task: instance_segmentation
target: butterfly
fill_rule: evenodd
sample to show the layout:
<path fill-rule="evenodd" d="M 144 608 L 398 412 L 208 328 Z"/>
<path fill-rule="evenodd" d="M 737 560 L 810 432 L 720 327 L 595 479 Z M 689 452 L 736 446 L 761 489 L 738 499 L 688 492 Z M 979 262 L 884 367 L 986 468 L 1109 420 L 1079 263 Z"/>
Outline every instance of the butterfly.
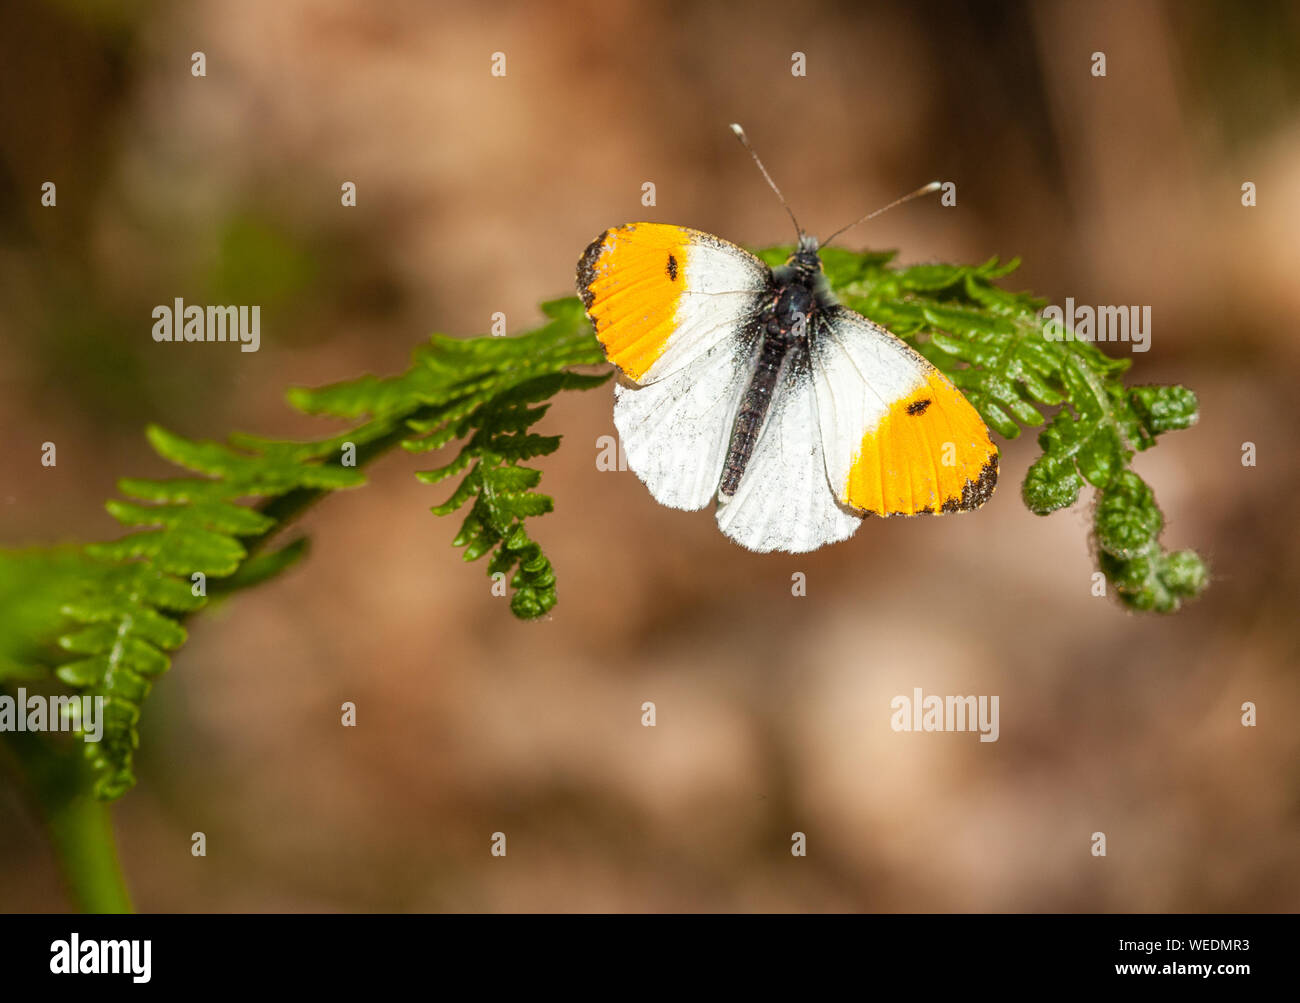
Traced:
<path fill-rule="evenodd" d="M 697 511 L 716 499 L 716 520 L 723 534 L 752 551 L 807 552 L 851 537 L 865 517 L 973 511 L 990 498 L 997 480 L 999 454 L 976 410 L 938 369 L 890 331 L 838 303 L 823 272 L 817 239 L 803 231 L 738 124 L 731 126 L 796 224 L 799 244 L 784 266 L 770 268 L 755 255 L 712 234 L 680 226 L 642 222 L 607 229 L 587 247 L 577 266 L 577 290 L 608 360 L 618 369 L 613 419 L 630 467 L 663 506 Z M 940 187 L 937 181 L 856 222 Z"/>

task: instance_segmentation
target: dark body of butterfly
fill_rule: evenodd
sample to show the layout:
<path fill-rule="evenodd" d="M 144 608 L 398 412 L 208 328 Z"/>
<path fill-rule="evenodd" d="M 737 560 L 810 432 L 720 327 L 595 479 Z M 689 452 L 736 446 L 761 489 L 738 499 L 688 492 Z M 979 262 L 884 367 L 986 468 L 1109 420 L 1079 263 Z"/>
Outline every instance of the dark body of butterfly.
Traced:
<path fill-rule="evenodd" d="M 816 238 L 802 234 L 797 250 L 785 264 L 769 272 L 769 289 L 760 296 L 763 305 L 741 338 L 741 351 L 753 358 L 753 372 L 742 398 L 731 433 L 719 489 L 720 496 L 729 497 L 736 492 L 772 404 L 784 369 L 787 379 L 805 379 L 811 377 L 810 345 L 822 320 L 838 307 L 822 269 Z"/>

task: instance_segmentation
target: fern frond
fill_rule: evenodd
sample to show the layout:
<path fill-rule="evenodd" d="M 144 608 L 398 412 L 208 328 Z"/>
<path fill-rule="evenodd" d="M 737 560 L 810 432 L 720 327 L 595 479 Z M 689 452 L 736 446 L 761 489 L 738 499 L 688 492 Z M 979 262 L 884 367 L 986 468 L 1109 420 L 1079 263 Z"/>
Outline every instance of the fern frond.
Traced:
<path fill-rule="evenodd" d="M 542 472 L 528 461 L 555 451 L 561 439 L 535 431 L 556 394 L 600 386 L 612 376 L 578 299 L 572 297 L 544 304 L 545 325 L 515 338 L 433 339 L 418 348 L 404 373 L 289 391 L 289 403 L 303 412 L 351 421 L 347 430 L 311 442 L 284 441 L 237 433 L 225 443 L 191 440 L 155 426 L 146 431 L 155 451 L 189 473 L 170 479 L 123 478 L 107 511 L 131 532 L 108 543 L 0 553 L 0 680 L 51 679 L 105 700 L 104 740 L 86 748 L 99 798 L 115 798 L 131 786 L 141 704 L 187 635 L 182 621 L 209 601 L 268 580 L 301 558 L 308 544 L 302 537 L 271 550 L 269 543 L 303 509 L 328 493 L 364 483 L 360 466 L 398 445 L 410 453 L 431 454 L 461 442 L 455 453 L 417 476 L 430 485 L 459 479 L 432 512 L 442 516 L 469 507 L 453 540 L 467 562 L 487 557 L 486 572 L 509 581 L 511 611 L 525 619 L 543 616 L 557 601 L 552 563 L 529 533 L 529 522 L 553 509 L 553 500 L 538 490 Z M 1129 467 L 1134 452 L 1150 448 L 1161 434 L 1196 422 L 1197 398 L 1183 387 L 1125 386 L 1128 361 L 1111 358 L 1087 342 L 1046 339 L 1038 300 L 994 284 L 1017 264 L 891 266 L 889 254 L 823 250 L 826 275 L 842 301 L 912 342 L 966 394 L 993 430 L 1011 439 L 1024 427 L 1041 426 L 1039 456 L 1022 486 L 1026 505 L 1043 514 L 1075 503 L 1085 482 L 1098 492 L 1094 524 L 1099 566 L 1128 606 L 1167 612 L 1205 588 L 1205 566 L 1192 551 L 1169 553 L 1158 542 L 1164 521 L 1149 487 Z M 785 260 L 789 247 L 760 252 L 770 264 Z M 573 369 L 602 366 L 594 375 Z"/>
<path fill-rule="evenodd" d="M 610 376 L 569 373 L 568 367 L 601 363 L 603 357 L 575 300 L 544 305 L 548 323 L 522 337 L 461 340 L 437 336 L 414 352 L 410 368 L 393 378 L 367 377 L 314 390 L 290 390 L 289 403 L 310 414 L 365 420 L 340 434 L 298 443 L 236 433 L 227 443 L 192 440 L 154 425 L 146 430 L 155 451 L 191 474 L 167 479 L 124 478 L 106 508 L 130 533 L 120 538 L 75 549 L 0 553 L 0 634 L 0 680 L 53 676 L 66 685 L 105 700 L 102 741 L 86 745 L 98 798 L 117 798 L 134 784 L 133 765 L 142 703 L 187 636 L 181 620 L 211 600 L 266 581 L 300 559 L 308 545 L 302 537 L 272 551 L 265 544 L 298 512 L 325 494 L 365 483 L 360 464 L 399 444 L 412 453 L 442 448 L 458 438 L 467 441 L 440 474 L 465 476 L 439 514 L 474 503 L 454 542 L 470 560 L 492 553 L 488 574 L 510 574 L 511 608 L 519 618 L 539 617 L 555 604 L 555 577 L 549 561 L 525 529 L 525 520 L 552 510 L 552 499 L 536 491 L 541 473 L 522 462 L 556 450 L 560 438 L 530 431 L 548 409 L 544 402 L 563 390 L 596 387 Z"/>
<path fill-rule="evenodd" d="M 595 388 L 611 378 L 608 371 L 591 376 L 570 371 L 568 367 L 604 365 L 604 355 L 576 298 L 542 304 L 549 322 L 537 330 L 515 338 L 450 339 L 437 337 L 417 353 L 411 372 L 385 380 L 368 377 L 314 391 L 294 391 L 293 403 L 307 412 L 353 418 L 359 415 L 399 416 L 408 431 L 400 445 L 412 453 L 433 452 L 461 439 L 467 440 L 455 456 L 439 467 L 416 473 L 421 482 L 434 484 L 462 476 L 448 498 L 430 510 L 444 516 L 472 504 L 452 544 L 462 548 L 466 562 L 490 555 L 487 574 L 507 576 L 512 613 L 523 619 L 539 618 L 556 604 L 555 577 L 550 562 L 525 528 L 526 520 L 553 510 L 552 498 L 533 490 L 540 481 L 540 471 L 521 463 L 556 450 L 560 436 L 542 436 L 530 431 L 547 412 L 546 402 L 562 391 Z"/>

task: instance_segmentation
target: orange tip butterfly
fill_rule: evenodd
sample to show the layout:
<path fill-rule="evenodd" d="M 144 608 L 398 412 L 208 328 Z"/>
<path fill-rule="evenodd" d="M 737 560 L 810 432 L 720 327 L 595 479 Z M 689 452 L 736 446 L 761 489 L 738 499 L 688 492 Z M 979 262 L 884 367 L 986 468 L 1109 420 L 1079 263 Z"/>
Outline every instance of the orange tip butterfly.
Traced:
<path fill-rule="evenodd" d="M 615 389 L 614 421 L 630 466 L 660 504 L 695 511 L 717 498 L 716 519 L 723 534 L 752 551 L 807 552 L 851 537 L 867 513 L 881 516 L 968 511 L 980 507 L 994 491 L 1000 457 L 979 414 L 938 369 L 890 331 L 837 303 L 823 272 L 817 239 L 803 231 L 738 124 L 731 126 L 796 224 L 798 246 L 785 265 L 773 269 L 746 250 L 710 234 L 679 226 L 641 222 L 608 229 L 590 244 L 578 263 L 577 288 L 606 356 L 621 374 Z M 831 238 L 897 205 L 940 188 L 935 181 L 837 231 Z"/>

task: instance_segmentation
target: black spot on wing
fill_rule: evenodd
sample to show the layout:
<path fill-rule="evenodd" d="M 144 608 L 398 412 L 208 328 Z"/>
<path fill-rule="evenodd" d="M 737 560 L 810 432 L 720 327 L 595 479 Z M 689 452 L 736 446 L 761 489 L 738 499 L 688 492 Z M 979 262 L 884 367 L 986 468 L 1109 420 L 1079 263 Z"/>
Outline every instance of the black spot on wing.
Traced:
<path fill-rule="evenodd" d="M 930 399 L 921 399 L 910 403 L 906 409 L 906 414 L 914 416 L 919 416 L 924 414 L 932 402 Z"/>
<path fill-rule="evenodd" d="M 678 264 L 676 258 L 670 253 L 667 259 L 666 270 L 670 281 L 675 281 L 678 274 Z"/>

